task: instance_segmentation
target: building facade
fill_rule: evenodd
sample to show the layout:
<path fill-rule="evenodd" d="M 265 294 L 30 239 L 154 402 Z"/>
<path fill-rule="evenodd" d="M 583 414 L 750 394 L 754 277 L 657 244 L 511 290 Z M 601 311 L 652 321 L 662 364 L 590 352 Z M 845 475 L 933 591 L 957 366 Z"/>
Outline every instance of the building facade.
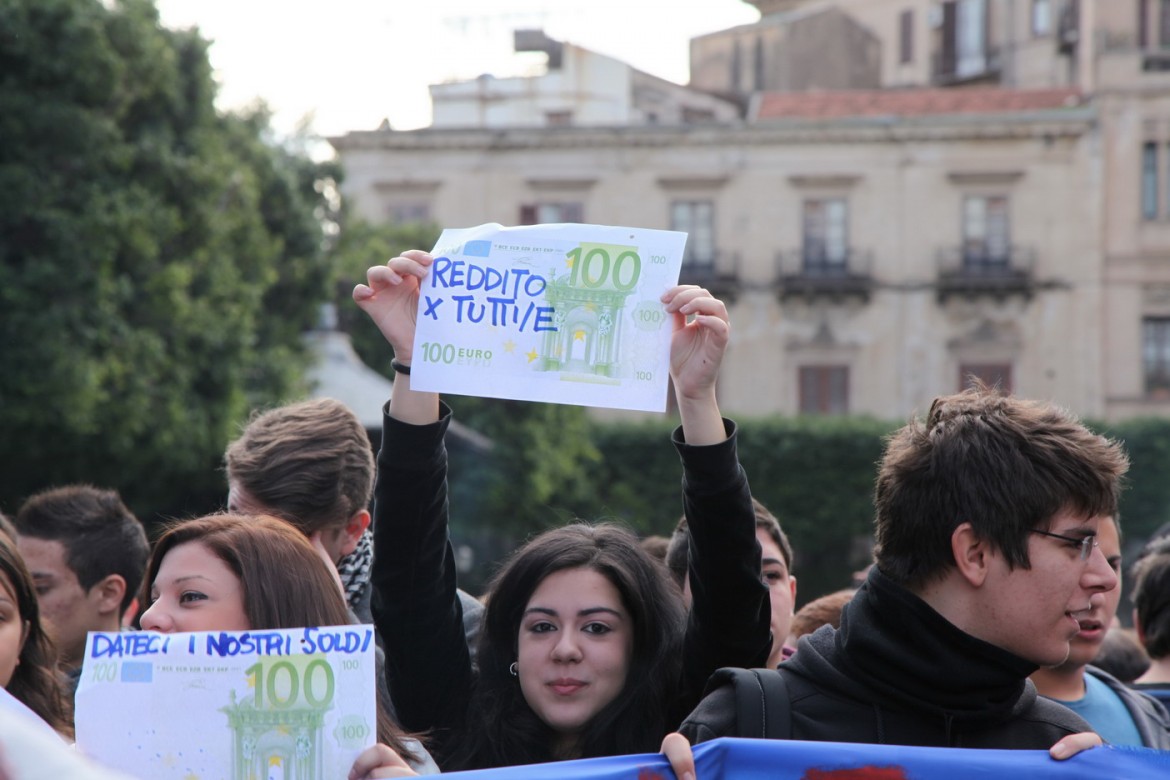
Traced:
<path fill-rule="evenodd" d="M 1106 419 L 1170 413 L 1170 3 L 1135 0 L 952 0 L 846 0 L 810 2 L 760 1 L 761 21 L 692 41 L 692 89 L 671 93 L 675 105 L 698 90 L 744 108 L 740 118 L 709 112 L 633 112 L 621 123 L 556 122 L 535 111 L 526 122 L 439 121 L 424 130 L 357 132 L 333 140 L 347 172 L 344 193 L 360 215 L 375 221 L 422 213 L 444 226 L 574 221 L 687 230 L 689 235 L 683 280 L 705 284 L 729 302 L 734 332 L 720 387 L 721 403 L 730 414 L 855 413 L 897 419 L 925 409 L 932 397 L 960 389 L 972 375 L 1028 396 L 1050 398 L 1084 415 Z"/>

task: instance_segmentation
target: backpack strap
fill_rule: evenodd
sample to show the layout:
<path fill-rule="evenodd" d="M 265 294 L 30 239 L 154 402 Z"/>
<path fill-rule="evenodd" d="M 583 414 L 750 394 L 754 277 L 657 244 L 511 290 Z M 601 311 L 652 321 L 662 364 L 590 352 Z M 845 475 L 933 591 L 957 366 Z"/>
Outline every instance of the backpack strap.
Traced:
<path fill-rule="evenodd" d="M 748 738 L 786 739 L 791 737 L 790 702 L 786 684 L 782 674 L 775 669 L 746 669 L 726 667 L 717 670 L 707 683 L 705 694 L 730 682 L 734 690 L 736 705 L 736 736 Z"/>

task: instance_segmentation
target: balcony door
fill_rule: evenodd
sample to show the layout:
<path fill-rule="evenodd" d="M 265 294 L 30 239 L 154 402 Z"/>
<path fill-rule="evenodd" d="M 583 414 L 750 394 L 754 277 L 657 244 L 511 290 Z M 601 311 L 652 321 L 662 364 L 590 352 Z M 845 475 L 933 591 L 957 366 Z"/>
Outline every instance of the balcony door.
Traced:
<path fill-rule="evenodd" d="M 712 269 L 715 261 L 714 208 L 711 200 L 676 200 L 671 203 L 671 212 L 670 217 L 671 229 L 688 233 L 683 260 L 683 265 L 690 268 L 705 269 Z"/>
<path fill-rule="evenodd" d="M 802 236 L 802 248 L 803 272 L 808 275 L 839 276 L 847 273 L 848 249 L 847 203 L 843 198 L 808 199 L 803 202 Z"/>
<path fill-rule="evenodd" d="M 963 230 L 962 263 L 964 270 L 977 272 L 1007 270 L 1010 258 L 1010 227 L 1007 196 L 967 196 L 963 204 Z"/>

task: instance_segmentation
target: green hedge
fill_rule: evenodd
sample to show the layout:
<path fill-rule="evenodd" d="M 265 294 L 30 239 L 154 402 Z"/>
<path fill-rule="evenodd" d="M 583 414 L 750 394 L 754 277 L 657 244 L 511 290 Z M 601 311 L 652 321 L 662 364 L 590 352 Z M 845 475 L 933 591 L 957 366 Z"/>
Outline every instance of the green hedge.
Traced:
<path fill-rule="evenodd" d="M 739 453 L 755 495 L 779 517 L 796 550 L 800 602 L 849 584 L 852 572 L 866 565 L 872 517 L 871 496 L 874 469 L 881 452 L 883 436 L 896 426 L 889 423 L 857 418 L 770 418 L 740 422 Z M 620 519 L 641 533 L 669 535 L 681 513 L 680 482 L 682 468 L 669 438 L 672 424 L 654 423 L 637 426 L 596 426 L 594 441 L 602 456 L 592 470 L 593 504 L 576 513 L 583 517 Z"/>
<path fill-rule="evenodd" d="M 795 548 L 800 603 L 850 584 L 851 574 L 868 564 L 872 534 L 872 487 L 885 436 L 901 423 L 849 417 L 770 418 L 740 421 L 739 455 L 751 482 L 753 493 L 779 517 Z M 593 491 L 587 503 L 561 508 L 564 513 L 595 519 L 618 519 L 644 534 L 669 534 L 682 511 L 679 490 L 681 467 L 669 439 L 672 424 L 663 422 L 640 425 L 596 425 L 592 434 L 601 458 L 587 467 Z M 1170 517 L 1170 419 L 1139 419 L 1111 425 L 1090 422 L 1092 428 L 1124 443 L 1132 462 L 1121 505 L 1127 552 L 1131 554 L 1148 535 Z"/>

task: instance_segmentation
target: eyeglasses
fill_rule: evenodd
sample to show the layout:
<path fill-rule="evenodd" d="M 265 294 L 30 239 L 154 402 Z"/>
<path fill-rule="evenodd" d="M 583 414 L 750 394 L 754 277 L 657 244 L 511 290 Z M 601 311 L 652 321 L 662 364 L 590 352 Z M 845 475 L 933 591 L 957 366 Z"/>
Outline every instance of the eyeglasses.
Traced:
<path fill-rule="evenodd" d="M 1091 555 L 1093 548 L 1098 547 L 1098 540 L 1096 535 L 1092 534 L 1081 537 L 1073 537 L 1069 536 L 1036 529 L 1031 529 L 1032 532 L 1046 536 L 1063 540 L 1079 547 L 1079 557 L 1081 561 L 1087 561 Z"/>

